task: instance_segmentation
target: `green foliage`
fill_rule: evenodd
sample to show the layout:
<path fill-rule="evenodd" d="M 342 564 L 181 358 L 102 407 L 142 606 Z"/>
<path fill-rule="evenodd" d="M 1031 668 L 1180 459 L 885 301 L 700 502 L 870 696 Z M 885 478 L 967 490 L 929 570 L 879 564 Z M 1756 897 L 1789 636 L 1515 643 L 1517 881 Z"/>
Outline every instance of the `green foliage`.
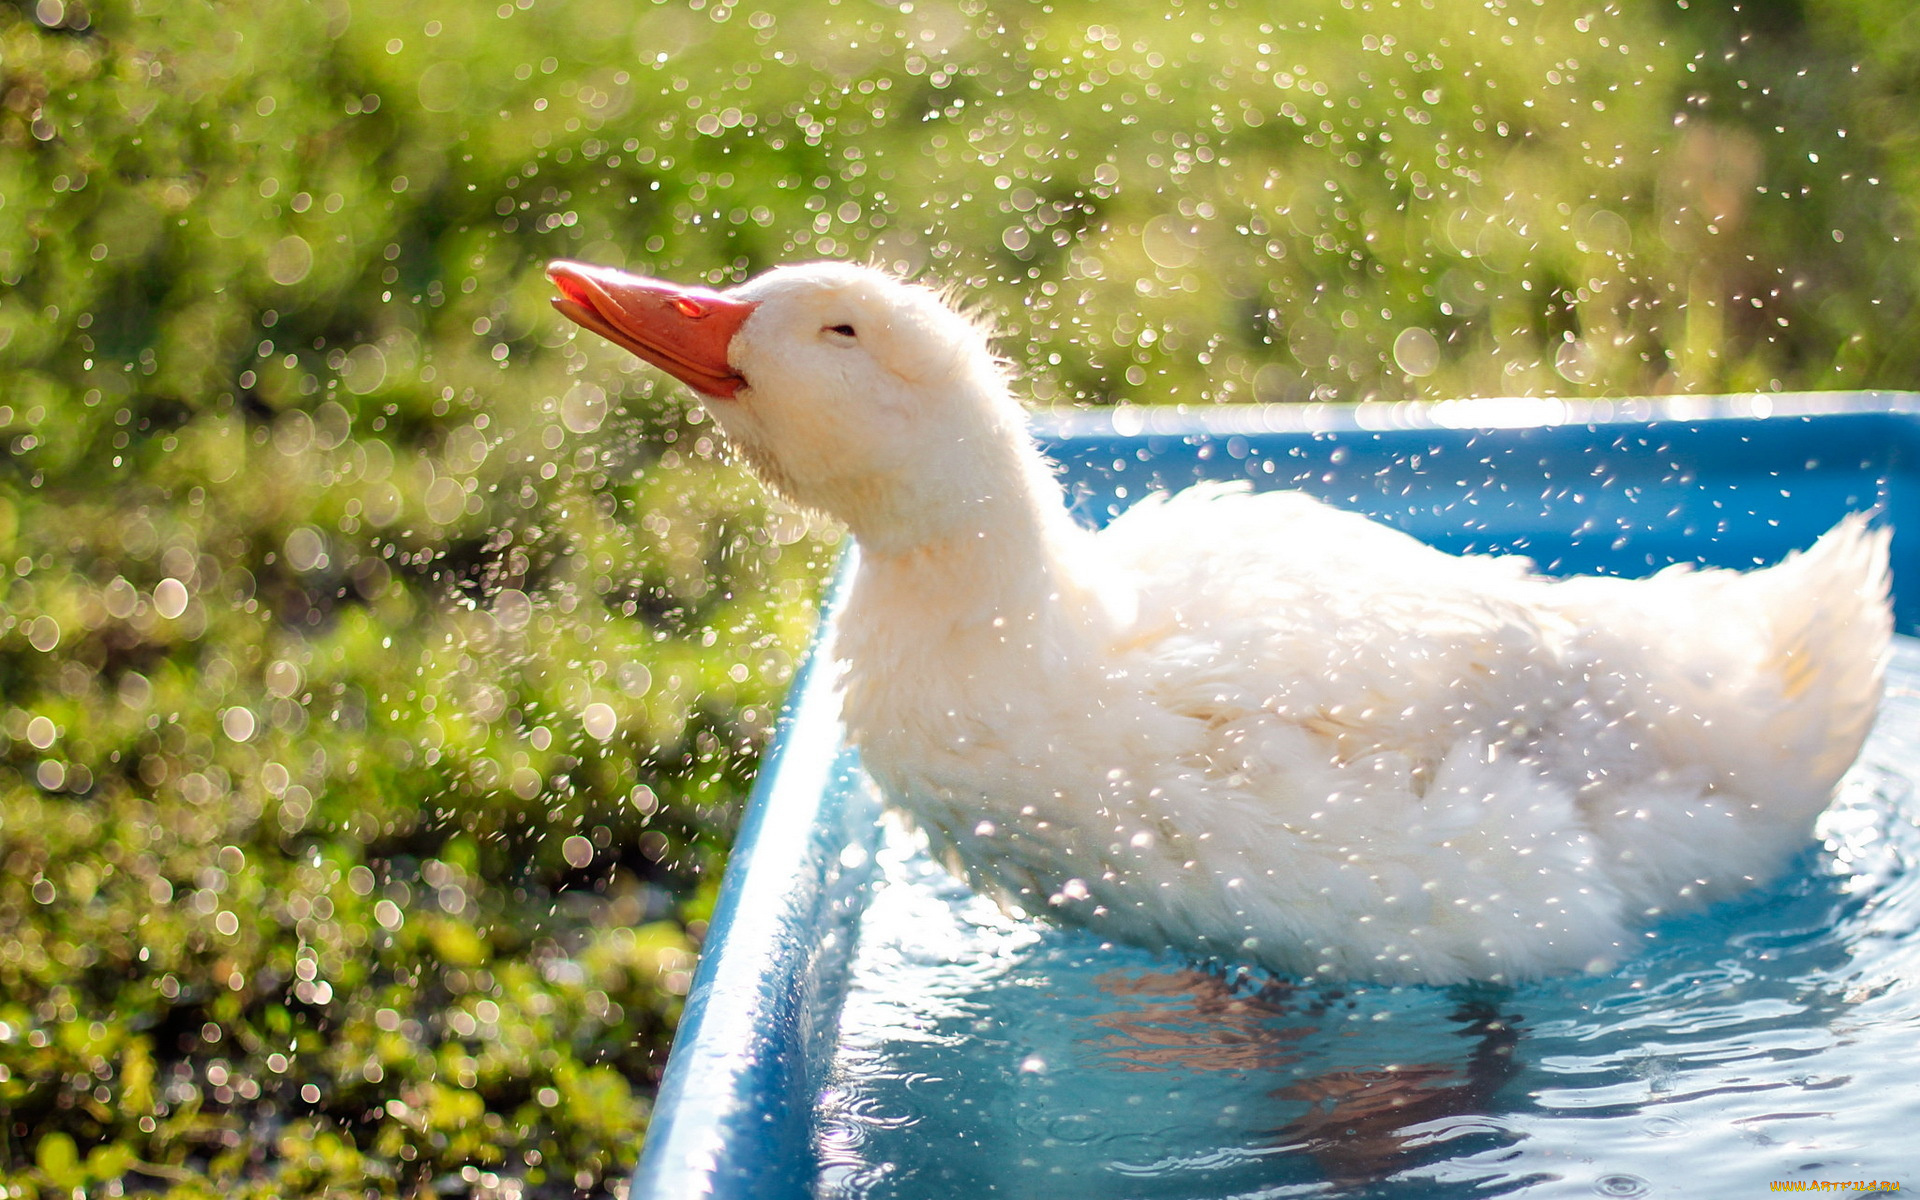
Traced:
<path fill-rule="evenodd" d="M 567 1195 L 609 1187 L 631 1165 L 746 780 L 804 636 L 836 534 L 764 501 L 673 387 L 552 315 L 541 266 L 562 255 L 720 284 L 784 259 L 853 255 L 962 285 L 998 320 L 1037 400 L 1347 399 L 1911 385 L 1916 365 L 1910 218 L 1920 194 L 1920 27 L 1901 4 L 1599 6 L 1544 0 L 1334 0 L 1297 6 L 803 2 L 372 4 L 330 0 L 31 0 L 0 8 L 0 997 L 0 1174 L 15 1193 Z"/>

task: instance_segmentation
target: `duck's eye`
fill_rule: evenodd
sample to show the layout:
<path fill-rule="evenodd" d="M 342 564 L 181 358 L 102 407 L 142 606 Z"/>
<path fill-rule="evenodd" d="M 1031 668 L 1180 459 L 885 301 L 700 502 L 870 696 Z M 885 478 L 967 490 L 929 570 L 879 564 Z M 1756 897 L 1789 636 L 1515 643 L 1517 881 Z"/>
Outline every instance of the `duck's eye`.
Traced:
<path fill-rule="evenodd" d="M 847 338 L 856 338 L 856 330 L 851 324 L 840 324 L 826 327 L 825 331 Z"/>

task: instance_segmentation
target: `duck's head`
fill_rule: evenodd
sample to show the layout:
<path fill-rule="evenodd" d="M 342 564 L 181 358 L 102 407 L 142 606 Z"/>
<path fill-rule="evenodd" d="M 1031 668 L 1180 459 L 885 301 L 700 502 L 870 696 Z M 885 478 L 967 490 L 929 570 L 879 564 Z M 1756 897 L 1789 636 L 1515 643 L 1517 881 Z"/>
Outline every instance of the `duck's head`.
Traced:
<path fill-rule="evenodd" d="M 555 262 L 547 272 L 563 295 L 553 303 L 560 312 L 689 384 L 722 427 L 731 443 L 764 482 L 791 501 L 842 518 L 870 549 L 906 548 L 973 526 L 995 502 L 1024 500 L 1033 480 L 1023 418 L 982 331 L 933 292 L 873 269 L 832 262 L 777 268 L 725 292 L 682 286 L 579 263 Z"/>

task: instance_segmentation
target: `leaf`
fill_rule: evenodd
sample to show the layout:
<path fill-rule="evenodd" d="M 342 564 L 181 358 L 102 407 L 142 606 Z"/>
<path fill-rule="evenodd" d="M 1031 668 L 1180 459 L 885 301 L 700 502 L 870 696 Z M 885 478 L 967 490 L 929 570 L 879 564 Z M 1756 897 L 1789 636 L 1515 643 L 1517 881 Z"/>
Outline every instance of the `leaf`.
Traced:
<path fill-rule="evenodd" d="M 98 1146 L 88 1154 L 85 1165 L 85 1176 L 89 1182 L 98 1183 L 116 1179 L 125 1174 L 135 1161 L 135 1154 L 123 1143 L 114 1142 Z"/>
<path fill-rule="evenodd" d="M 69 1135 L 56 1131 L 44 1135 L 36 1145 L 35 1158 L 41 1172 L 55 1188 L 69 1191 L 84 1185 L 85 1178 L 80 1169 L 76 1145 Z"/>

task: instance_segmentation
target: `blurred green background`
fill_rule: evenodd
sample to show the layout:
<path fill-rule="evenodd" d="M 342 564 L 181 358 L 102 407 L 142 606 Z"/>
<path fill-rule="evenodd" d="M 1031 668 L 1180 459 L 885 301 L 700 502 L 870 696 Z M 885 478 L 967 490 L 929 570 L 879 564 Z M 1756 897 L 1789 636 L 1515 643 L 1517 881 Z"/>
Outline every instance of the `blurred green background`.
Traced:
<path fill-rule="evenodd" d="M 589 1196 L 614 1191 L 633 1162 L 745 788 L 804 640 L 838 534 L 761 497 L 678 389 L 552 314 L 541 265 L 563 255 L 718 285 L 784 260 L 845 256 L 964 286 L 1006 331 L 1003 345 L 1038 403 L 1302 401 L 1912 386 L 1917 356 L 1913 214 L 1920 197 L 1920 17 L 1905 0 L 1597 3 L 1415 0 L 1178 3 L 770 2 L 15 0 L 0 7 L 0 1064 L 0 1177 L 13 1194 Z"/>

